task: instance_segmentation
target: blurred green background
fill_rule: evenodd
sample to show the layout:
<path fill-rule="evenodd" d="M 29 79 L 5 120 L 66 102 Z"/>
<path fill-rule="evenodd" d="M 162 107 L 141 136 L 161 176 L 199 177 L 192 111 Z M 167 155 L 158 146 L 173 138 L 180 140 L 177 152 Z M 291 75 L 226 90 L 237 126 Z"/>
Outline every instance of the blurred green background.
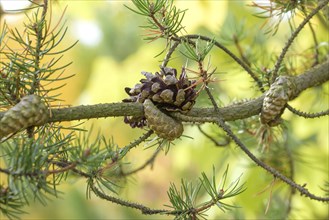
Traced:
<path fill-rule="evenodd" d="M 94 1 L 59 1 L 52 5 L 53 24 L 58 22 L 66 6 L 64 18 L 69 29 L 68 34 L 63 42 L 63 48 L 78 40 L 78 44 L 64 56 L 62 64 L 73 61 L 72 65 L 66 69 L 66 74 L 76 74 L 62 90 L 61 98 L 66 100 L 59 105 L 81 105 L 118 102 L 127 97 L 123 88 L 133 86 L 142 78 L 141 71 L 157 72 L 163 56 L 154 57 L 164 49 L 166 43 L 163 39 L 151 43 L 141 40 L 147 32 L 138 26 L 145 24 L 144 19 L 125 8 L 124 4 L 131 5 L 130 1 Z M 160 208 L 169 203 L 166 193 L 171 182 L 179 186 L 181 177 L 196 182 L 202 171 L 211 176 L 213 164 L 216 168 L 219 178 L 229 163 L 229 180 L 234 180 L 243 173 L 242 182 L 246 182 L 247 191 L 228 202 L 238 205 L 239 209 L 224 213 L 215 207 L 207 212 L 209 219 L 282 219 L 282 210 L 286 207 L 288 187 L 278 182 L 273 189 L 273 196 L 268 213 L 265 216 L 265 208 L 271 195 L 268 187 L 271 183 L 272 177 L 251 163 L 249 159 L 233 144 L 225 148 L 215 147 L 213 143 L 200 134 L 196 126 L 186 125 L 184 135 L 191 137 L 176 140 L 167 155 L 160 154 L 154 164 L 153 169 L 147 168 L 127 180 L 120 194 L 122 198 L 144 204 L 154 208 Z M 275 55 L 279 53 L 289 35 L 288 23 L 284 20 L 278 32 L 274 37 L 264 34 L 261 30 L 264 20 L 255 17 L 256 9 L 247 6 L 251 1 L 176 1 L 177 8 L 188 9 L 183 22 L 186 32 L 190 34 L 196 33 L 222 39 L 240 31 L 241 44 L 245 52 L 250 55 L 249 59 L 258 67 L 272 68 Z M 296 157 L 295 177 L 296 183 L 306 183 L 311 192 L 318 195 L 324 194 L 320 187 L 328 180 L 329 152 L 328 134 L 329 121 L 327 116 L 317 119 L 305 119 L 297 117 L 286 111 L 283 118 L 291 122 L 290 144 Z M 26 208 L 27 213 L 21 219 L 172 219 L 166 216 L 143 216 L 138 211 L 120 207 L 94 197 L 86 200 L 86 180 L 72 176 L 58 189 L 63 192 L 58 199 L 51 199 L 46 207 L 36 202 Z M 218 95 L 217 99 L 223 106 L 234 100 L 256 97 L 261 93 L 255 91 L 249 76 L 221 51 L 214 49 L 210 58 L 211 69 L 217 67 L 217 81 L 210 85 Z M 130 128 L 121 118 L 108 118 L 87 121 L 80 127 L 89 128 L 92 124 L 96 133 L 100 132 L 108 138 L 112 137 L 117 144 L 122 147 L 141 135 L 143 130 Z M 292 203 L 292 211 L 289 219 L 328 219 L 328 205 L 295 194 Z M 328 101 L 329 83 L 322 85 L 325 91 L 317 89 L 306 91 L 290 104 L 297 108 L 313 112 L 328 109 L 329 105 Z M 294 53 L 308 53 L 312 42 L 310 33 L 304 31 L 292 48 L 291 54 L 295 55 L 297 64 L 303 62 L 303 55 Z M 141 146 L 132 151 L 127 158 L 133 168 L 139 166 L 153 154 L 153 148 L 145 149 Z M 24 14 L 4 16 L 9 26 L 21 28 L 24 20 Z M 180 69 L 186 62 L 186 58 L 175 52 L 174 59 L 168 65 Z M 211 123 L 201 127 L 215 136 L 220 134 Z M 249 136 L 244 139 L 246 144 L 255 148 L 256 141 Z M 210 106 L 208 99 L 199 100 L 196 106 Z M 321 29 L 317 33 L 320 39 L 324 39 L 329 34 Z M 232 45 L 226 44 L 236 55 L 238 50 Z M 302 19 L 297 17 L 296 21 L 297 25 Z M 71 122 L 77 124 L 82 122 Z"/>

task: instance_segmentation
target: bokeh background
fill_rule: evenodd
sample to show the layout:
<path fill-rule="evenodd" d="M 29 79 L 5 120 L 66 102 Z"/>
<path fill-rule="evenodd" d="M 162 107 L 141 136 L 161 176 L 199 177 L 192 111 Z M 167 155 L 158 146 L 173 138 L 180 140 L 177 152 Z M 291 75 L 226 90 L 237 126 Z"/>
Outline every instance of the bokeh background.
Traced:
<path fill-rule="evenodd" d="M 154 57 L 164 49 L 166 43 L 163 39 L 150 43 L 143 40 L 147 32 L 139 27 L 146 23 L 142 17 L 128 10 L 124 5 L 132 6 L 129 1 L 68 0 L 55 2 L 52 6 L 52 20 L 54 24 L 59 21 L 65 8 L 64 18 L 68 31 L 62 44 L 63 49 L 78 40 L 78 44 L 66 53 L 60 64 L 64 64 L 73 61 L 73 64 L 66 68 L 65 75 L 76 75 L 66 81 L 67 85 L 61 91 L 62 102 L 57 105 L 81 105 L 118 102 L 127 97 L 123 88 L 133 86 L 142 78 L 141 71 L 157 72 L 163 56 Z M 217 169 L 219 179 L 229 163 L 229 180 L 234 180 L 242 174 L 241 181 L 246 183 L 247 190 L 238 197 L 226 202 L 240 206 L 236 210 L 224 213 L 215 207 L 207 212 L 209 219 L 280 219 L 285 215 L 282 211 L 286 205 L 287 186 L 280 184 L 274 185 L 272 199 L 268 213 L 264 213 L 271 193 L 268 188 L 273 178 L 262 170 L 254 166 L 246 156 L 233 144 L 223 148 L 214 146 L 212 142 L 202 136 L 196 126 L 186 125 L 184 135 L 188 136 L 175 141 L 167 155 L 163 153 L 158 156 L 152 169 L 148 168 L 127 179 L 120 193 L 122 198 L 144 204 L 154 208 L 163 208 L 163 204 L 169 204 L 167 193 L 170 183 L 180 184 L 181 177 L 196 182 L 202 171 L 211 176 L 213 165 Z M 272 68 L 275 56 L 279 53 L 290 33 L 287 20 L 283 20 L 278 33 L 274 36 L 264 34 L 264 20 L 256 17 L 257 9 L 250 7 L 251 1 L 175 1 L 177 8 L 187 9 L 183 23 L 186 32 L 206 35 L 224 40 L 237 33 L 241 40 L 241 45 L 251 61 L 260 68 Z M 306 183 L 312 193 L 323 196 L 322 186 L 328 179 L 328 167 L 329 145 L 328 141 L 329 125 L 328 116 L 317 119 L 305 119 L 297 117 L 286 111 L 283 118 L 291 121 L 291 144 L 295 146 L 293 150 L 296 154 L 295 179 L 297 183 Z M 46 207 L 36 202 L 25 209 L 28 213 L 21 219 L 172 219 L 166 216 L 143 216 L 137 211 L 121 207 L 99 199 L 94 196 L 90 199 L 86 199 L 86 180 L 70 176 L 65 183 L 58 188 L 63 192 L 58 199 L 52 198 Z M 214 49 L 209 60 L 211 70 L 217 66 L 216 82 L 212 84 L 217 100 L 223 105 L 236 100 L 255 97 L 260 94 L 254 88 L 249 76 L 221 51 Z M 144 130 L 132 129 L 124 123 L 122 118 L 108 118 L 86 121 L 80 127 L 89 129 L 92 125 L 95 133 L 101 133 L 122 147 L 141 135 Z M 291 219 L 325 219 L 329 217 L 327 204 L 318 202 L 296 195 L 292 201 Z M 328 109 L 329 105 L 328 101 L 329 83 L 320 86 L 325 90 L 315 89 L 306 91 L 290 104 L 297 108 L 313 112 Z M 300 64 L 305 59 L 302 53 L 309 54 L 312 43 L 311 35 L 304 30 L 294 45 L 290 54 L 297 57 L 295 63 Z M 142 145 L 132 151 L 127 158 L 133 168 L 139 166 L 152 155 L 154 148 L 147 149 Z M 24 14 L 10 13 L 2 17 L 10 27 L 14 26 L 22 31 L 25 18 Z M 169 65 L 180 70 L 187 60 L 181 54 L 176 53 Z M 11 7 L 24 7 L 24 1 L 1 0 L 2 7 L 7 10 Z M 215 136 L 219 134 L 214 125 L 208 124 L 201 127 Z M 327 38 L 329 33 L 319 27 L 318 36 L 322 40 Z M 196 106 L 210 106 L 208 99 L 200 99 Z M 245 139 L 247 146 L 255 145 L 256 141 L 249 137 Z M 236 47 L 227 42 L 227 46 L 237 55 Z M 296 24 L 301 21 L 301 17 L 296 17 Z M 82 122 L 73 122 L 69 125 L 76 125 Z M 315 27 L 319 24 L 314 19 Z"/>

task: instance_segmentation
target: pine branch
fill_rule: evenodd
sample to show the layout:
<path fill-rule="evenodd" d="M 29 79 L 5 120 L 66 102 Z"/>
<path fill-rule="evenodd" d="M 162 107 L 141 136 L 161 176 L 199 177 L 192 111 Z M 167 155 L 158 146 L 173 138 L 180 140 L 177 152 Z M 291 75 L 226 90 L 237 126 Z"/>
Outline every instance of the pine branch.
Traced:
<path fill-rule="evenodd" d="M 257 77 L 248 64 L 239 58 L 234 54 L 227 48 L 222 44 L 206 36 L 198 35 L 184 35 L 186 36 L 182 36 L 181 39 L 185 39 L 183 38 L 190 39 L 200 39 L 209 42 L 213 42 L 215 46 L 219 48 L 225 52 L 227 54 L 237 63 L 248 73 L 257 84 L 257 85 L 262 93 L 263 92 L 265 91 L 262 84 L 261 80 Z"/>
<path fill-rule="evenodd" d="M 329 197 L 323 197 L 317 196 L 311 193 L 303 186 L 298 184 L 291 179 L 272 167 L 257 158 L 240 139 L 236 136 L 232 130 L 229 125 L 226 124 L 221 115 L 217 104 L 215 101 L 213 96 L 208 88 L 206 88 L 206 91 L 214 107 L 215 111 L 217 114 L 217 119 L 218 120 L 214 121 L 218 126 L 219 127 L 223 129 L 226 133 L 247 156 L 259 166 L 273 175 L 274 177 L 279 179 L 291 186 L 293 188 L 297 190 L 303 195 L 310 198 L 311 199 L 324 202 L 329 202 Z"/>
<path fill-rule="evenodd" d="M 289 105 L 287 105 L 287 109 L 288 109 L 295 114 L 301 117 L 308 118 L 315 118 L 324 116 L 329 115 L 329 109 L 328 109 L 324 111 L 313 113 L 304 112 L 296 109 Z"/>
<path fill-rule="evenodd" d="M 303 21 L 292 34 L 287 42 L 280 55 L 275 65 L 272 77 L 272 82 L 274 82 L 274 81 L 279 74 L 279 70 L 284 58 L 290 47 L 295 40 L 296 36 L 297 37 L 301 30 L 303 30 L 305 25 L 309 22 L 314 15 L 315 15 L 323 8 L 329 3 L 329 0 L 325 0 L 319 4 Z"/>
<path fill-rule="evenodd" d="M 71 107 L 58 109 L 50 109 L 50 115 L 47 123 L 87 119 L 105 117 L 134 116 L 143 116 L 143 106 L 138 103 L 109 103 L 107 104 L 101 104 Z M 305 89 L 319 85 L 329 80 L 329 75 L 328 71 L 329 67 L 329 60 L 306 71 L 302 74 L 294 77 L 294 79 L 296 86 L 293 97 L 297 97 Z M 239 105 L 233 105 L 220 108 L 219 111 L 224 121 L 231 121 L 247 118 L 260 113 L 261 108 L 264 95 L 257 98 Z M 171 113 L 171 115 L 183 121 L 190 122 L 216 122 L 216 114 L 213 108 L 193 108 L 188 114 L 184 115 L 177 113 Z M 0 121 L 3 116 L 6 112 L 0 112 Z"/>
<path fill-rule="evenodd" d="M 170 188 L 167 193 L 171 203 L 171 205 L 165 205 L 171 208 L 171 210 L 161 209 L 152 209 L 144 205 L 129 201 L 124 200 L 110 195 L 105 194 L 102 190 L 97 187 L 93 178 L 91 176 L 88 180 L 88 186 L 94 194 L 102 199 L 127 207 L 136 209 L 147 215 L 153 215 L 157 214 L 164 215 L 173 215 L 180 219 L 185 219 L 188 217 L 193 219 L 197 216 L 201 216 L 211 207 L 216 205 L 223 211 L 233 208 L 237 208 L 235 206 L 226 204 L 222 200 L 241 194 L 245 189 L 243 184 L 240 185 L 240 179 L 241 175 L 228 186 L 225 185 L 228 171 L 228 165 L 219 184 L 217 183 L 215 169 L 213 167 L 213 173 L 211 178 L 208 178 L 206 174 L 202 173 L 199 179 L 199 183 L 195 185 L 182 179 L 180 190 L 178 190 L 175 184 L 171 184 Z M 201 189 L 205 190 L 210 197 L 209 201 L 197 204 L 196 200 L 200 197 L 199 193 Z"/>

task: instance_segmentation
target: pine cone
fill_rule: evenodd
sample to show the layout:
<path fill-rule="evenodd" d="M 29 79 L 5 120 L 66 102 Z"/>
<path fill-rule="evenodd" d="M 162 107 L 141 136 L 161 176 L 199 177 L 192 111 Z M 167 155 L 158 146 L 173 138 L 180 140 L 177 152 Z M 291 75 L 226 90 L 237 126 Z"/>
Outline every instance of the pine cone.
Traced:
<path fill-rule="evenodd" d="M 20 130 L 36 125 L 41 125 L 47 120 L 48 116 L 47 108 L 43 101 L 36 95 L 29 95 L 22 98 L 20 102 L 6 112 L 3 117 L 0 121 L 0 139 L 8 135 L 9 134 L 14 133 Z"/>
<path fill-rule="evenodd" d="M 195 100 L 197 96 L 197 92 L 195 89 L 194 81 L 190 81 L 187 77 L 184 68 L 178 79 L 177 76 L 177 71 L 173 68 L 166 67 L 161 69 L 160 73 L 157 72 L 154 74 L 147 72 L 141 72 L 147 79 L 140 79 L 141 84 L 137 84 L 132 88 L 125 88 L 125 90 L 130 97 L 122 101 L 125 102 L 135 102 L 144 103 L 145 99 L 149 99 L 160 109 L 168 111 L 179 111 L 183 113 L 187 112 L 194 106 Z M 125 117 L 124 121 L 129 124 L 133 127 L 144 127 L 147 123 L 145 117 Z"/>
<path fill-rule="evenodd" d="M 279 76 L 271 86 L 269 90 L 266 92 L 260 116 L 260 119 L 262 124 L 267 124 L 271 126 L 275 126 L 276 125 L 280 122 L 280 118 L 283 113 L 284 110 L 287 102 L 292 98 L 294 87 L 295 86 L 290 77 L 286 76 Z"/>
<path fill-rule="evenodd" d="M 145 116 L 147 120 L 148 126 L 160 137 L 168 140 L 171 141 L 181 136 L 183 132 L 183 125 L 182 123 L 160 111 L 153 103 L 150 99 L 146 99 L 143 104 Z"/>

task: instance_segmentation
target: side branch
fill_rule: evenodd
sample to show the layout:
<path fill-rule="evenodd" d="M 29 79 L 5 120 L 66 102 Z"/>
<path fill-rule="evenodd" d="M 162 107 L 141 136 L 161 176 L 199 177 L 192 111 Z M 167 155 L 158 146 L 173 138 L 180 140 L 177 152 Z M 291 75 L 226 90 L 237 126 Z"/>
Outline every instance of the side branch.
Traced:
<path fill-rule="evenodd" d="M 46 123 L 88 119 L 95 118 L 109 117 L 130 116 L 141 116 L 144 114 L 142 104 L 136 103 L 106 103 L 108 104 L 84 105 L 80 106 L 56 109 L 50 109 L 50 116 Z M 304 73 L 295 77 L 294 78 L 296 86 L 293 97 L 295 98 L 305 89 L 319 85 L 329 80 L 329 61 L 327 61 L 310 69 Z M 241 104 L 227 106 L 219 109 L 219 113 L 224 121 L 232 121 L 247 118 L 256 115 L 260 113 L 264 95 L 250 101 L 245 102 Z M 193 108 L 188 114 L 184 115 L 175 113 L 170 113 L 175 117 L 183 121 L 192 122 L 217 122 L 217 114 L 213 108 Z M 0 112 L 0 121 L 3 116 L 6 112 Z"/>

